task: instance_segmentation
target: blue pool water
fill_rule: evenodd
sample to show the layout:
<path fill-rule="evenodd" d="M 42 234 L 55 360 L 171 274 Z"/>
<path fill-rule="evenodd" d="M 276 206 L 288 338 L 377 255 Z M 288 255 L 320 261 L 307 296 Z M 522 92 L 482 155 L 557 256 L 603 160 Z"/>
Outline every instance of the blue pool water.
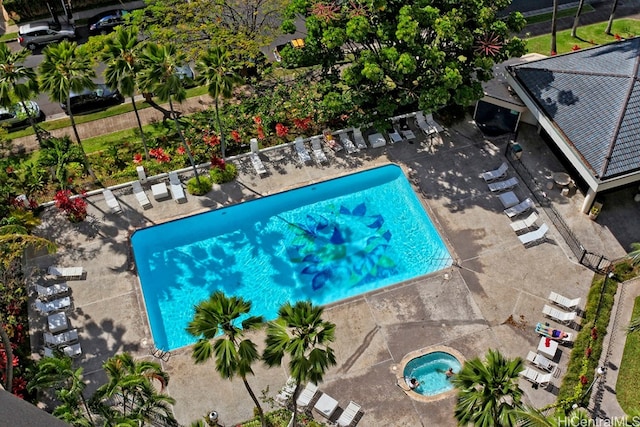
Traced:
<path fill-rule="evenodd" d="M 433 396 L 450 390 L 454 387 L 450 380 L 446 375 L 447 369 L 452 368 L 454 373 L 458 373 L 461 369 L 461 365 L 457 358 L 446 352 L 433 352 L 416 358 L 409 361 L 405 366 L 403 374 L 405 378 L 415 378 L 419 381 L 419 386 L 413 390 L 418 393 L 428 396 Z"/>
<path fill-rule="evenodd" d="M 158 348 L 170 350 L 194 343 L 195 339 L 184 330 L 193 315 L 193 307 L 217 290 L 249 300 L 253 304 L 251 314 L 274 319 L 281 304 L 287 301 L 310 300 L 315 304 L 323 305 L 446 268 L 452 264 L 451 256 L 399 167 L 389 165 L 155 226 L 138 231 L 132 237 L 132 245 L 154 341 Z"/>

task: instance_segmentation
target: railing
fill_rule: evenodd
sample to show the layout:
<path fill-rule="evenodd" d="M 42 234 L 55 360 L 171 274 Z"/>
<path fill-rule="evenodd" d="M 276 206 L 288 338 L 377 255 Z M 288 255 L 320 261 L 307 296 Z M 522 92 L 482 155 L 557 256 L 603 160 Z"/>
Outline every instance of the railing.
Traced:
<path fill-rule="evenodd" d="M 517 157 L 511 149 L 512 145 L 507 143 L 506 156 L 511 165 L 516 171 L 520 177 L 549 218 L 568 246 L 580 263 L 593 271 L 603 274 L 609 269 L 612 264 L 604 255 L 598 254 L 587 250 L 581 243 L 554 207 L 538 180 Z"/>

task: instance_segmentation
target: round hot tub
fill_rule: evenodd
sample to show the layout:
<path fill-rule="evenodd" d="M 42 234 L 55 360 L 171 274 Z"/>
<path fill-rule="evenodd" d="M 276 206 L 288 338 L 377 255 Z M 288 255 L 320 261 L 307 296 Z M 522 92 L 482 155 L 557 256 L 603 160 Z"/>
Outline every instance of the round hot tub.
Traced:
<path fill-rule="evenodd" d="M 460 371 L 464 360 L 461 354 L 453 349 L 440 346 L 436 348 L 418 350 L 407 355 L 396 369 L 398 383 L 408 395 L 416 400 L 427 401 L 438 400 L 452 394 L 455 389 L 450 379 Z M 417 386 L 411 384 L 412 379 L 418 382 Z"/>

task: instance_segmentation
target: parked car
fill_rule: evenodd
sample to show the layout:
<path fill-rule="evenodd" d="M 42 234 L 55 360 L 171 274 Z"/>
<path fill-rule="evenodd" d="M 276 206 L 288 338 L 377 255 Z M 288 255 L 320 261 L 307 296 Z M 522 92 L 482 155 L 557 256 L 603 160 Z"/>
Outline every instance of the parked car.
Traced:
<path fill-rule="evenodd" d="M 43 22 L 39 23 L 32 23 L 19 26 L 18 39 L 20 45 L 34 51 L 38 47 L 46 44 L 59 42 L 65 40 L 75 39 L 76 35 L 75 30 L 75 26 L 66 24 L 55 25 L 55 23 L 47 22 Z"/>
<path fill-rule="evenodd" d="M 97 14 L 88 20 L 89 26 L 89 31 L 90 35 L 100 34 L 104 35 L 113 30 L 114 27 L 123 24 L 124 18 L 130 12 L 123 9 L 116 9 L 114 10 L 110 10 Z"/>
<path fill-rule="evenodd" d="M 106 84 L 97 84 L 95 89 L 86 89 L 78 93 L 74 92 L 70 92 L 70 100 L 71 112 L 74 114 L 89 112 L 105 109 L 111 106 L 118 105 L 124 101 L 124 97 L 118 92 L 120 91 L 110 89 Z M 68 114 L 66 102 L 62 101 L 60 105 L 63 110 Z"/>
<path fill-rule="evenodd" d="M 19 102 L 9 107 L 0 107 L 0 125 L 8 127 L 17 127 L 29 125 L 29 117 L 22 103 Z M 44 115 L 40 109 L 39 105 L 33 101 L 26 101 L 24 102 L 32 118 L 36 121 L 41 121 L 44 117 Z"/>

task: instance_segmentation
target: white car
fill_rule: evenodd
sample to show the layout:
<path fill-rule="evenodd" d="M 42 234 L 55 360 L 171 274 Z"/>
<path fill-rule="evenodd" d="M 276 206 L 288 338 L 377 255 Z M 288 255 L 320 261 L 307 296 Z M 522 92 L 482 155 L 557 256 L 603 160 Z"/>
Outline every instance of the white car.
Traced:
<path fill-rule="evenodd" d="M 8 127 L 15 127 L 29 124 L 29 118 L 21 102 L 19 102 L 9 107 L 0 107 L 0 125 Z M 38 104 L 33 101 L 25 101 L 24 103 L 29 111 L 30 115 L 36 122 L 42 119 L 42 113 Z"/>

